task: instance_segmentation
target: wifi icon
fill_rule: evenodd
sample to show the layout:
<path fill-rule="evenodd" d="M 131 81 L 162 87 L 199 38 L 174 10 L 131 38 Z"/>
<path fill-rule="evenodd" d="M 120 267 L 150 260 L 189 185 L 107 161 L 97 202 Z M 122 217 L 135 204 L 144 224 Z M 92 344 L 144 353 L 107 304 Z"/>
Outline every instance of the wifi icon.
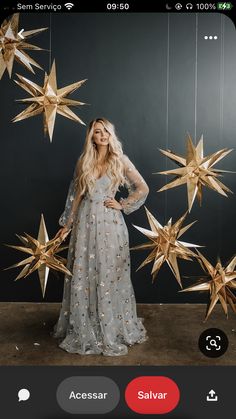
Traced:
<path fill-rule="evenodd" d="M 71 10 L 74 5 L 73 3 L 67 3 L 63 5 L 69 10 Z"/>

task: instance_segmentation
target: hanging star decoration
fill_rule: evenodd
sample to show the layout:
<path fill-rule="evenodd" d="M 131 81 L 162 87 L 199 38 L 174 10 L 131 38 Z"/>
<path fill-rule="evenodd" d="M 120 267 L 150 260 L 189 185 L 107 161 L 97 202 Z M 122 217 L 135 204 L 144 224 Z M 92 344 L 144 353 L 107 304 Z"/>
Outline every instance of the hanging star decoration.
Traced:
<path fill-rule="evenodd" d="M 159 192 L 170 189 L 183 184 L 187 184 L 188 204 L 189 212 L 191 211 L 196 195 L 201 206 L 202 200 L 202 190 L 203 186 L 210 188 L 224 196 L 227 196 L 226 192 L 233 192 L 218 180 L 221 173 L 234 173 L 232 172 L 213 168 L 213 166 L 232 151 L 232 149 L 222 149 L 208 156 L 204 157 L 203 152 L 203 135 L 197 145 L 195 147 L 190 135 L 188 133 L 187 142 L 186 158 L 178 155 L 167 149 L 167 151 L 160 149 L 161 152 L 180 166 L 180 168 L 159 172 L 159 174 L 174 175 L 177 177 L 158 191 Z"/>
<path fill-rule="evenodd" d="M 43 50 L 39 47 L 25 42 L 26 39 L 38 34 L 48 29 L 47 28 L 43 28 L 27 31 L 22 30 L 18 32 L 19 20 L 19 13 L 15 13 L 9 20 L 4 20 L 0 28 L 0 79 L 1 79 L 6 69 L 7 69 L 10 78 L 11 78 L 14 61 L 15 60 L 22 64 L 25 68 L 34 73 L 32 65 L 38 68 L 42 69 L 43 68 L 24 51 L 25 49 L 32 50 Z"/>
<path fill-rule="evenodd" d="M 71 272 L 65 266 L 67 260 L 56 254 L 69 247 L 67 246 L 61 246 L 62 239 L 56 238 L 49 240 L 44 218 L 42 213 L 39 230 L 38 238 L 36 239 L 26 233 L 24 236 L 15 234 L 23 244 L 24 246 L 7 245 L 7 246 L 21 251 L 30 255 L 29 257 L 7 268 L 8 269 L 23 266 L 23 268 L 15 280 L 27 277 L 37 269 L 43 296 L 44 299 L 46 289 L 49 271 L 50 269 L 58 271 L 71 276 Z M 63 241 L 66 237 L 66 234 L 63 238 Z"/>
<path fill-rule="evenodd" d="M 73 112 L 70 110 L 69 106 L 85 105 L 85 103 L 74 100 L 68 99 L 67 95 L 80 87 L 87 79 L 82 80 L 69 85 L 63 88 L 57 89 L 56 68 L 55 59 L 54 61 L 49 75 L 45 74 L 44 85 L 41 87 L 24 77 L 17 74 L 19 81 L 14 80 L 16 83 L 30 94 L 32 98 L 21 99 L 17 101 L 25 103 L 31 103 L 28 107 L 14 118 L 13 117 L 13 122 L 21 121 L 21 120 L 38 115 L 38 114 L 43 113 L 44 134 L 48 133 L 51 142 L 52 140 L 55 122 L 57 113 L 67 118 L 85 125 L 83 121 Z"/>
<path fill-rule="evenodd" d="M 198 260 L 201 265 L 203 269 L 208 275 L 211 279 L 208 281 L 204 281 L 187 288 L 180 292 L 205 291 L 209 291 L 210 295 L 210 301 L 207 308 L 206 316 L 204 321 L 206 321 L 209 317 L 217 303 L 219 301 L 222 306 L 224 312 L 228 319 L 228 304 L 236 314 L 236 297 L 232 291 L 232 290 L 236 290 L 236 257 L 235 255 L 225 268 L 224 268 L 219 260 L 214 268 L 207 259 L 197 250 L 198 256 L 199 256 Z"/>
<path fill-rule="evenodd" d="M 188 260 L 192 260 L 193 257 L 196 257 L 196 253 L 187 248 L 192 247 L 201 247 L 201 246 L 181 241 L 178 240 L 180 236 L 188 230 L 196 221 L 193 222 L 183 227 L 182 226 L 188 212 L 187 212 L 172 225 L 172 219 L 169 220 L 167 224 L 163 227 L 148 210 L 145 206 L 147 216 L 151 229 L 149 230 L 134 225 L 133 226 L 152 241 L 131 248 L 131 250 L 140 249 L 152 249 L 152 251 L 139 267 L 137 271 L 150 262 L 154 261 L 153 267 L 151 273 L 154 280 L 164 262 L 167 262 L 177 281 L 182 288 L 181 280 L 178 265 L 177 258 Z"/>

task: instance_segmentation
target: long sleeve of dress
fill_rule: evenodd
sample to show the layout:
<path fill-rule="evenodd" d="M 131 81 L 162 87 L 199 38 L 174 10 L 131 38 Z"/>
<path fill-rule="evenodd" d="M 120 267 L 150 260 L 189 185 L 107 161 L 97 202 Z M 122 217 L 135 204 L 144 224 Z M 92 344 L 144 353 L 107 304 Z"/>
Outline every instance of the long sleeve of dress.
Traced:
<path fill-rule="evenodd" d="M 128 197 L 124 199 L 122 198 L 120 199 L 120 203 L 125 214 L 129 214 L 141 207 L 144 203 L 146 199 L 149 192 L 148 186 L 143 178 L 133 164 L 125 154 L 123 157 L 124 168 L 125 170 L 126 186 L 128 190 Z"/>
<path fill-rule="evenodd" d="M 68 224 L 70 218 L 71 220 L 71 224 L 73 221 L 73 204 L 75 199 L 76 189 L 76 167 L 74 171 L 73 177 L 70 183 L 68 192 L 64 211 L 60 217 L 59 221 L 59 225 L 63 227 Z"/>

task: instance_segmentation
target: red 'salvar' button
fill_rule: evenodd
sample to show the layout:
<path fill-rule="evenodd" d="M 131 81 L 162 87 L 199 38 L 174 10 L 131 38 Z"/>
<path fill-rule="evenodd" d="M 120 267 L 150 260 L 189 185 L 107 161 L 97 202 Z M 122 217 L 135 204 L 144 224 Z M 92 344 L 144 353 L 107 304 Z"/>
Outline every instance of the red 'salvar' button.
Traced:
<path fill-rule="evenodd" d="M 126 402 L 130 409 L 137 413 L 144 414 L 163 414 L 168 413 L 175 409 L 179 402 L 180 398 L 180 392 L 178 387 L 176 383 L 171 379 L 167 377 L 161 376 L 142 376 L 132 380 L 127 386 L 125 392 L 125 398 Z"/>

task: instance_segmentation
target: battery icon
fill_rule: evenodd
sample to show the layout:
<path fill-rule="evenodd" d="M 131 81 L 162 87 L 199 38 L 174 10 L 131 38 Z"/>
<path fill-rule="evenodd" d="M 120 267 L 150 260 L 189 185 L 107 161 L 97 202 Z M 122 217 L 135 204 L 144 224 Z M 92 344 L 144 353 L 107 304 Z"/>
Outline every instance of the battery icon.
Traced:
<path fill-rule="evenodd" d="M 233 6 L 234 5 L 230 2 L 221 2 L 217 3 L 217 10 L 222 10 L 220 11 L 224 10 L 222 11 L 227 10 L 231 10 Z"/>

